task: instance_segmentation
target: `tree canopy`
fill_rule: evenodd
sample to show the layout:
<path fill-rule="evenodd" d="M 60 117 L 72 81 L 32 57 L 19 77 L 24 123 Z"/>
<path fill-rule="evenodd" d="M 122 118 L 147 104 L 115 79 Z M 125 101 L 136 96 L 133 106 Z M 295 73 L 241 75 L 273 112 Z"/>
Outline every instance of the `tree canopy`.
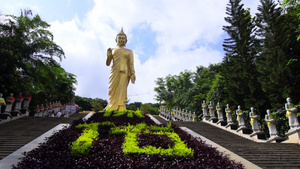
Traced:
<path fill-rule="evenodd" d="M 65 56 L 63 49 L 55 43 L 53 35 L 49 30 L 50 25 L 41 19 L 39 15 L 33 15 L 31 10 L 21 10 L 20 16 L 8 15 L 2 15 L 3 20 L 0 21 L 0 61 L 1 65 L 0 70 L 1 74 L 0 79 L 0 92 L 7 96 L 11 93 L 17 94 L 21 92 L 25 93 L 29 93 L 35 98 L 36 104 L 47 102 L 58 101 L 65 103 L 73 100 L 75 87 L 73 85 L 77 83 L 75 74 L 66 72 L 56 60 L 62 61 Z"/>
<path fill-rule="evenodd" d="M 226 10 L 227 16 L 224 18 L 227 24 L 223 26 L 223 30 L 227 33 L 228 38 L 224 39 L 223 45 L 225 53 L 223 60 L 220 64 L 211 65 L 208 67 L 198 66 L 196 72 L 186 71 L 182 72 L 178 75 L 169 75 L 165 78 L 159 77 L 156 82 L 157 86 L 154 90 L 157 93 L 156 98 L 159 102 L 165 102 L 167 107 L 178 107 L 195 111 L 196 112 L 201 112 L 201 104 L 204 99 L 206 102 L 211 101 L 215 104 L 219 101 L 222 106 L 228 105 L 235 106 L 241 105 L 242 109 L 249 109 L 253 106 L 262 117 L 265 113 L 266 109 L 278 109 L 283 106 L 287 97 L 291 97 L 295 104 L 299 103 L 300 99 L 300 82 L 300 57 L 299 48 L 300 44 L 297 39 L 300 31 L 300 21 L 299 17 L 300 9 L 298 2 L 291 0 L 284 0 L 283 3 L 277 4 L 272 0 L 260 0 L 261 4 L 258 7 L 258 11 L 255 16 L 251 16 L 250 9 L 245 9 L 242 0 L 229 0 Z"/>

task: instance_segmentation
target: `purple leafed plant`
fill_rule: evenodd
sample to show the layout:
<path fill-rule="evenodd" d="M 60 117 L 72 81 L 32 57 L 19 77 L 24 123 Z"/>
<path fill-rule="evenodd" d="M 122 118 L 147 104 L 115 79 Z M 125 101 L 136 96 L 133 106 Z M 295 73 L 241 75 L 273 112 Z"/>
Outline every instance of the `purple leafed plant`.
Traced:
<path fill-rule="evenodd" d="M 153 154 L 136 154 L 124 155 L 122 148 L 125 136 L 125 134 L 111 135 L 109 126 L 98 126 L 99 138 L 94 141 L 89 154 L 83 155 L 71 153 L 69 145 L 77 139 L 82 134 L 82 130 L 75 127 L 79 124 L 84 123 L 80 118 L 79 120 L 75 120 L 69 128 L 65 128 L 57 132 L 47 139 L 45 143 L 40 144 L 38 148 L 26 153 L 19 163 L 12 168 L 19 169 L 29 169 L 38 168 L 47 169 L 60 168 L 64 169 L 91 168 L 118 168 L 123 169 L 146 168 L 155 168 L 159 169 L 164 168 L 201 168 L 205 169 L 209 168 L 214 169 L 238 169 L 243 168 L 242 164 L 234 162 L 212 147 L 207 145 L 201 139 L 193 137 L 179 128 L 178 126 L 172 125 L 174 130 L 190 149 L 191 147 L 194 152 L 193 157 L 169 156 Z M 104 122 L 108 121 L 113 122 L 115 126 L 134 125 L 144 122 L 149 126 L 152 125 L 157 125 L 147 116 L 140 118 L 130 118 L 126 115 L 118 117 L 104 117 L 102 113 L 95 113 L 86 123 Z M 166 135 L 161 135 L 145 134 L 139 134 L 138 142 L 140 148 L 149 145 L 156 147 L 168 148 L 174 146 L 174 144 Z"/>

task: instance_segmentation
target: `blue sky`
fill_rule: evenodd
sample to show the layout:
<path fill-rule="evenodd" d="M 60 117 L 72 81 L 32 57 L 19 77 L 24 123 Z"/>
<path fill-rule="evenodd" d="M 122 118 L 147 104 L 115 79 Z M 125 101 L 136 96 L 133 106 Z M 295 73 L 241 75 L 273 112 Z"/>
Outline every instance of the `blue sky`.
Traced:
<path fill-rule="evenodd" d="M 108 80 L 110 68 L 105 65 L 107 48 L 116 46 L 115 37 L 122 27 L 128 38 L 127 48 L 132 49 L 134 53 L 135 65 L 137 79 L 135 84 L 129 84 L 128 89 L 128 97 L 131 102 L 155 103 L 154 96 L 155 80 L 159 77 L 164 77 L 169 74 L 174 75 L 186 70 L 195 71 L 197 66 L 209 66 L 207 65 L 221 62 L 224 55 L 222 44 L 226 34 L 221 27 L 227 23 L 224 20 L 226 7 L 229 1 L 227 0 L 189 0 L 185 1 L 175 0 L 75 0 L 0 0 L 1 7 L 0 14 L 10 14 L 19 15 L 21 9 L 31 9 L 34 15 L 37 14 L 44 20 L 51 25 L 50 30 L 54 36 L 54 41 L 63 48 L 66 58 L 62 60 L 61 65 L 66 71 L 77 75 L 76 95 L 86 97 L 108 99 Z M 251 8 L 251 13 L 254 15 L 260 0 L 242 0 L 246 8 Z"/>

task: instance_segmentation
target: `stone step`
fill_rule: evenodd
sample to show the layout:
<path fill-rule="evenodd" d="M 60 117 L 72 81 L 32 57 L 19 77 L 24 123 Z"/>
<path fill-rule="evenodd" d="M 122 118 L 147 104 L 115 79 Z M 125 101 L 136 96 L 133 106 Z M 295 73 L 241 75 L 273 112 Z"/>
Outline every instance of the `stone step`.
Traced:
<path fill-rule="evenodd" d="M 290 169 L 295 168 L 300 168 L 300 146 L 296 144 L 276 143 L 257 143 L 234 134 L 216 127 L 207 123 L 201 122 L 177 122 L 171 122 L 177 125 L 186 127 L 214 142 L 231 151 L 255 164 L 263 168 L 273 169 L 276 168 L 286 168 Z M 156 119 L 165 124 L 168 122 L 158 116 L 155 116 Z"/>
<path fill-rule="evenodd" d="M 0 160 L 7 156 L 36 138 L 40 136 L 46 132 L 59 124 L 64 123 L 72 123 L 72 121 L 76 119 L 82 118 L 87 114 L 83 114 L 79 113 L 78 114 L 74 114 L 72 115 L 68 118 L 63 118 L 41 117 L 36 117 L 28 116 L 22 117 L 18 119 L 10 121 L 0 124 Z"/>

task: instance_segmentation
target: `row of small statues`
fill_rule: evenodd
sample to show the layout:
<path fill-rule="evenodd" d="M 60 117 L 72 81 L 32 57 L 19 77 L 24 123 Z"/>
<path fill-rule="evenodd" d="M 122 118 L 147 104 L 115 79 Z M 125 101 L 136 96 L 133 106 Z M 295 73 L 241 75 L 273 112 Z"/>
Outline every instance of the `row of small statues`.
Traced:
<path fill-rule="evenodd" d="M 214 110 L 214 107 L 211 101 L 209 105 L 207 105 L 203 100 L 202 106 L 203 116 L 203 120 L 214 121 L 214 120 L 218 120 L 218 122 L 216 123 L 225 122 L 223 115 L 223 113 L 222 108 L 218 102 L 217 105 Z M 289 132 L 300 128 L 299 122 L 297 116 L 297 109 L 294 104 L 291 103 L 291 98 L 287 98 L 287 103 L 285 104 L 286 114 L 287 119 L 288 117 L 289 125 L 290 129 Z M 276 122 L 269 109 L 266 112 L 265 119 L 268 125 L 270 137 L 277 137 L 278 133 L 276 127 Z M 251 120 L 250 123 L 251 123 L 253 132 L 256 133 L 260 132 L 259 128 L 259 124 L 258 121 L 259 117 L 255 112 L 254 108 L 252 107 L 251 106 L 249 116 Z M 238 106 L 236 111 L 235 109 L 235 114 L 237 117 L 238 125 L 239 129 L 246 128 L 245 123 L 244 113 L 240 106 Z M 232 116 L 234 112 L 232 110 L 229 106 L 229 104 L 227 104 L 225 110 L 227 121 L 227 126 L 229 125 L 233 125 L 233 120 Z M 216 109 L 218 117 L 216 117 L 215 112 Z"/>
<path fill-rule="evenodd" d="M 60 112 L 65 109 L 65 105 L 64 107 L 60 102 L 61 101 L 55 101 L 57 102 L 52 102 L 51 104 L 51 102 L 45 106 L 43 105 L 45 104 L 41 104 L 41 106 L 37 105 L 36 109 L 33 111 L 35 111 L 34 116 L 47 116 L 52 117 L 56 116 L 57 113 Z"/>
<path fill-rule="evenodd" d="M 21 115 L 26 114 L 28 115 L 29 111 L 29 105 L 31 101 L 31 97 L 32 98 L 30 94 L 27 94 L 23 97 L 21 92 L 16 98 L 13 95 L 13 93 L 10 93 L 9 98 L 8 96 L 5 100 L 3 97 L 3 95 L 4 94 L 0 93 L 0 114 L 2 119 L 8 119 L 14 117 L 12 116 L 17 116 Z M 4 112 L 1 111 L 1 107 L 4 106 L 5 106 Z"/>
<path fill-rule="evenodd" d="M 70 114 L 75 113 L 78 111 L 79 111 L 79 106 L 74 103 L 71 102 L 63 105 L 59 102 L 52 102 L 54 103 L 46 104 L 46 106 L 43 106 L 43 103 L 40 107 L 38 104 L 35 110 L 35 114 L 34 116 L 54 117 L 59 117 L 63 116 L 68 118 Z"/>
<path fill-rule="evenodd" d="M 160 115 L 169 120 L 178 121 L 197 121 L 197 116 L 194 111 L 193 114 L 191 111 L 187 112 L 189 111 L 182 109 L 184 110 L 178 109 L 180 108 L 169 109 L 163 106 L 161 106 L 160 109 Z"/>

